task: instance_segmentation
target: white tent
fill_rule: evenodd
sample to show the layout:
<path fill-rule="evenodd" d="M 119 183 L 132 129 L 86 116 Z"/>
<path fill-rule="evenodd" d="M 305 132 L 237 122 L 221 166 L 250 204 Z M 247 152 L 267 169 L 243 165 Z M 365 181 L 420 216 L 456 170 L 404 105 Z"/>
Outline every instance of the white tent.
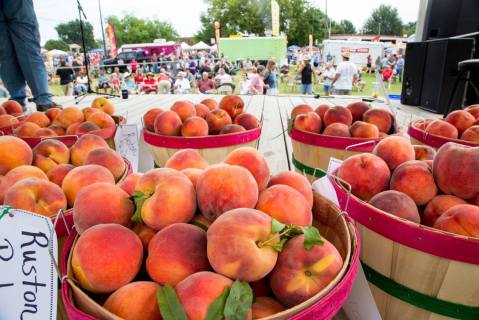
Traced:
<path fill-rule="evenodd" d="M 190 48 L 193 50 L 209 50 L 212 48 L 202 41 L 201 41 L 197 43 Z"/>
<path fill-rule="evenodd" d="M 187 42 L 183 42 L 179 45 L 181 45 L 181 49 L 186 51 L 191 50 L 191 46 L 186 43 Z"/>
<path fill-rule="evenodd" d="M 54 56 L 67 55 L 67 52 L 61 50 L 55 49 L 48 51 L 48 54 Z"/>

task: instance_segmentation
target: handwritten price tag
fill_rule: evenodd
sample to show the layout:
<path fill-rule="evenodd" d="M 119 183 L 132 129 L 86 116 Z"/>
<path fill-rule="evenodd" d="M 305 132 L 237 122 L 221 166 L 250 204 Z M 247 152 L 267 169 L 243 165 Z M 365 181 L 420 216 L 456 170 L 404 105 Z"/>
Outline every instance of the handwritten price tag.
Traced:
<path fill-rule="evenodd" d="M 138 128 L 136 124 L 129 124 L 125 125 L 120 125 L 117 129 L 114 140 L 116 148 L 120 155 L 127 159 L 130 163 L 134 172 L 138 172 L 139 152 L 139 140 Z"/>

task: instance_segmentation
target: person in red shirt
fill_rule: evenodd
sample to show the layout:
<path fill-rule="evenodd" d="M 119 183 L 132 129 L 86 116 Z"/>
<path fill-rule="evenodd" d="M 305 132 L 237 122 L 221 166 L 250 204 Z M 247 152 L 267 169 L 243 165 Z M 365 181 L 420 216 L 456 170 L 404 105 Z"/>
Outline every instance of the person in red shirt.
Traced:
<path fill-rule="evenodd" d="M 197 82 L 198 89 L 200 93 L 209 94 L 215 89 L 215 84 L 213 80 L 209 78 L 209 76 L 208 72 L 203 72 L 202 75 L 202 79 Z"/>
<path fill-rule="evenodd" d="M 134 76 L 134 80 L 136 85 L 139 92 L 142 92 L 143 84 L 143 82 L 145 78 L 141 69 L 142 68 L 138 68 Z"/>
<path fill-rule="evenodd" d="M 382 73 L 382 77 L 384 82 L 387 82 L 388 86 L 388 89 L 390 89 L 393 76 L 393 71 L 390 66 L 386 66 Z"/>
<path fill-rule="evenodd" d="M 169 94 L 171 90 L 171 79 L 164 68 L 160 68 L 160 73 L 157 79 L 158 83 L 158 87 L 160 95 L 161 94 Z"/>
<path fill-rule="evenodd" d="M 154 78 L 154 74 L 151 72 L 149 72 L 146 77 L 147 78 L 143 80 L 143 86 L 142 91 L 147 94 L 157 93 L 158 91 L 158 87 L 156 79 Z"/>

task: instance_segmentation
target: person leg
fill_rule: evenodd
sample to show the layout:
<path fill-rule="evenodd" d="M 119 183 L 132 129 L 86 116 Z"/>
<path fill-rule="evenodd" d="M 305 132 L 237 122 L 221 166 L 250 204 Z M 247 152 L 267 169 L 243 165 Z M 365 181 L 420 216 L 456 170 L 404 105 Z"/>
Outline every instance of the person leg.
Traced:
<path fill-rule="evenodd" d="M 307 86 L 306 84 L 306 91 L 308 92 L 305 92 L 309 95 L 313 95 L 312 94 L 313 85 L 312 84 L 308 84 Z"/>

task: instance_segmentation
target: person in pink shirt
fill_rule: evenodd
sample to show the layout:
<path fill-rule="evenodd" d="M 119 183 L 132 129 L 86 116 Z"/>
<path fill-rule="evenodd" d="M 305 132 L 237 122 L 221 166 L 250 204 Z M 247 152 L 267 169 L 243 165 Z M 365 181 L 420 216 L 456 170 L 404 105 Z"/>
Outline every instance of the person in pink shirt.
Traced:
<path fill-rule="evenodd" d="M 252 95 L 260 94 L 264 94 L 264 73 L 265 69 L 264 66 L 260 65 L 259 67 L 258 65 L 257 72 L 250 75 L 250 83 L 249 94 L 254 94 Z"/>

